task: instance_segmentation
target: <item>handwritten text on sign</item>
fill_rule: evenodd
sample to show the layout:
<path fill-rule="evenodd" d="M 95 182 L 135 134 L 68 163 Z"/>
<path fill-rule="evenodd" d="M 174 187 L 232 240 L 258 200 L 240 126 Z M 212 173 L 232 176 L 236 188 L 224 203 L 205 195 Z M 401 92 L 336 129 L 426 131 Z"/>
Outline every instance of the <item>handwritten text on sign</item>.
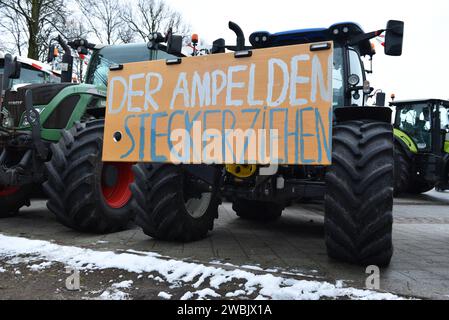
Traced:
<path fill-rule="evenodd" d="M 236 59 L 233 53 L 184 58 L 181 64 L 168 66 L 164 60 L 126 64 L 122 70 L 110 72 L 109 79 L 103 161 L 199 163 L 264 163 L 327 165 L 331 163 L 332 101 L 332 50 L 310 52 L 310 44 L 293 46 L 254 50 L 252 57 Z"/>

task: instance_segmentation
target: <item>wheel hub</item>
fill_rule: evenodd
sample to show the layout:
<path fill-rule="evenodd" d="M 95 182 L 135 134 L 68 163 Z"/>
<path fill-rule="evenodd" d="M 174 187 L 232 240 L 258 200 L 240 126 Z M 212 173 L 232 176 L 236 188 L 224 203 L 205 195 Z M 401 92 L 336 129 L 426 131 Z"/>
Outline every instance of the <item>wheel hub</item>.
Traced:
<path fill-rule="evenodd" d="M 103 197 L 107 205 L 115 209 L 123 208 L 128 204 L 132 197 L 132 194 L 130 189 L 130 185 L 134 180 L 134 176 L 132 170 L 132 164 L 128 163 L 104 163 L 102 171 L 102 178 L 101 185 Z"/>

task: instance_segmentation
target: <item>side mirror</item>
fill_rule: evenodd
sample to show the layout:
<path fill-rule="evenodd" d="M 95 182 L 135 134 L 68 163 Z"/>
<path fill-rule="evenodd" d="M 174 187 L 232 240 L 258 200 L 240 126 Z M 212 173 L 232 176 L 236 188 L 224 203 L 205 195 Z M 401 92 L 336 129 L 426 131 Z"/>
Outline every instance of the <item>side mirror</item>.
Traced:
<path fill-rule="evenodd" d="M 21 75 L 21 67 L 22 67 L 21 63 L 17 61 L 17 58 L 15 58 L 13 62 L 13 70 L 11 74 L 10 79 L 19 79 Z"/>
<path fill-rule="evenodd" d="M 182 52 L 183 38 L 181 35 L 170 35 L 167 41 L 167 53 L 177 55 L 181 53 Z"/>
<path fill-rule="evenodd" d="M 55 57 L 55 45 L 50 45 L 49 48 L 47 58 L 47 63 L 52 63 L 54 61 Z"/>
<path fill-rule="evenodd" d="M 387 25 L 385 40 L 385 54 L 391 56 L 401 56 L 402 54 L 403 43 L 404 31 L 404 22 L 402 21 L 390 20 Z"/>
<path fill-rule="evenodd" d="M 11 55 L 10 54 L 6 54 L 4 58 L 4 81 L 10 81 L 7 79 L 16 79 L 20 78 L 21 70 L 21 63 L 17 61 L 17 57 L 13 59 Z"/>
<path fill-rule="evenodd" d="M 216 40 L 213 43 L 211 51 L 212 54 L 225 53 L 225 45 L 226 47 L 225 40 L 221 38 Z"/>
<path fill-rule="evenodd" d="M 378 92 L 376 95 L 376 101 L 375 105 L 379 107 L 385 107 L 386 98 L 386 94 L 383 92 Z"/>

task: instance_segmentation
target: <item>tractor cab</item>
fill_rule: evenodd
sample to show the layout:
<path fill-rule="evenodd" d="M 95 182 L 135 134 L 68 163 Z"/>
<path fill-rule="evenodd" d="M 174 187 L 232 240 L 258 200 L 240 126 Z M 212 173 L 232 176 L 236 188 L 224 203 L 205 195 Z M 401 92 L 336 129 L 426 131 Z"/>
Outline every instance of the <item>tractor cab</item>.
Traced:
<path fill-rule="evenodd" d="M 422 190 L 441 185 L 446 189 L 448 184 L 449 154 L 449 101 L 436 99 L 427 99 L 425 100 L 416 100 L 398 101 L 390 103 L 390 106 L 394 107 L 396 111 L 396 115 L 394 121 L 394 129 L 396 148 L 396 155 L 403 161 L 397 161 L 397 166 L 402 162 L 404 167 L 407 165 L 411 179 L 419 185 L 421 183 L 428 186 Z"/>
<path fill-rule="evenodd" d="M 334 45 L 333 67 L 333 106 L 336 108 L 347 106 L 366 106 L 368 98 L 373 91 L 365 74 L 373 72 L 365 68 L 362 57 L 368 57 L 371 62 L 373 57 L 376 53 L 374 46 L 370 40 L 379 36 L 386 32 L 384 45 L 386 55 L 395 56 L 400 56 L 402 52 L 404 25 L 403 21 L 388 21 L 387 29 L 366 33 L 363 30 L 358 24 L 351 22 L 338 23 L 326 28 L 303 29 L 288 31 L 272 34 L 268 32 L 255 32 L 250 37 L 250 41 L 254 48 L 262 48 L 300 44 L 314 43 L 326 41 L 333 41 Z M 319 48 L 314 49 L 311 47 L 312 50 L 319 50 Z"/>

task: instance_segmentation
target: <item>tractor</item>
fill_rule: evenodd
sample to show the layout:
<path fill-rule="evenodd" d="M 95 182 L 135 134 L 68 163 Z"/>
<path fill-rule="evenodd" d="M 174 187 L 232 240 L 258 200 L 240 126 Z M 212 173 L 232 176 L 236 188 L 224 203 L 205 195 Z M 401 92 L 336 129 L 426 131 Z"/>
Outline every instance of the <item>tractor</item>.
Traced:
<path fill-rule="evenodd" d="M 436 188 L 440 190 L 449 189 L 449 100 L 427 99 L 425 100 L 412 100 L 391 102 L 390 104 L 396 111 L 394 122 L 395 156 L 395 194 L 399 195 L 403 193 L 416 194 L 421 194 Z"/>
<path fill-rule="evenodd" d="M 111 64 L 175 57 L 181 55 L 181 38 L 173 35 L 165 37 L 158 33 L 150 43 L 118 45 L 114 46 L 94 45 L 83 39 L 77 39 L 68 43 L 60 36 L 52 41 L 48 56 L 48 62 L 53 62 L 56 46 L 62 47 L 63 53 L 61 65 L 61 83 L 35 84 L 27 85 L 16 88 L 6 88 L 6 84 L 12 79 L 19 77 L 19 62 L 9 59 L 5 66 L 8 71 L 4 78 L 5 88 L 1 110 L 0 143 L 1 152 L 0 163 L 0 217 L 8 217 L 17 213 L 22 207 L 30 204 L 30 200 L 36 193 L 48 197 L 47 207 L 56 215 L 58 221 L 68 227 L 82 232 L 101 233 L 109 233 L 126 228 L 129 222 L 135 218 L 131 205 L 133 199 L 129 186 L 134 179 L 130 164 L 110 163 L 104 164 L 101 160 L 101 154 L 104 123 L 107 77 Z M 92 53 L 84 84 L 72 83 L 73 58 L 72 49 L 81 54 Z M 169 40 L 167 47 L 162 43 Z"/>
<path fill-rule="evenodd" d="M 109 74 L 110 80 L 116 84 L 108 87 L 108 96 L 103 155 L 103 161 L 138 162 L 134 167 L 135 181 L 131 187 L 135 200 L 136 222 L 148 236 L 161 240 L 187 242 L 204 238 L 213 227 L 222 199 L 231 200 L 235 213 L 243 219 L 270 221 L 278 219 L 289 204 L 302 198 L 324 197 L 325 217 L 325 241 L 328 254 L 331 258 L 355 264 L 385 266 L 389 265 L 393 252 L 392 242 L 394 173 L 394 151 L 391 109 L 383 107 L 367 107 L 367 98 L 374 91 L 367 79 L 362 56 L 372 57 L 375 52 L 370 40 L 386 32 L 385 55 L 397 56 L 402 54 L 404 23 L 400 21 L 389 21 L 386 29 L 365 33 L 359 25 L 354 23 L 339 23 L 328 28 L 297 30 L 278 33 L 256 32 L 249 37 L 252 46 L 246 46 L 244 33 L 237 24 L 230 22 L 228 27 L 236 33 L 237 45 L 227 45 L 224 39 L 215 40 L 209 56 L 170 59 L 139 64 L 125 64 L 114 66 Z M 274 163 L 252 162 L 235 158 L 231 161 L 206 162 L 200 158 L 187 157 L 181 160 L 169 158 L 175 147 L 167 131 L 185 127 L 185 131 L 199 132 L 192 124 L 194 118 L 200 125 L 226 131 L 240 121 L 246 127 L 256 124 L 260 128 L 266 123 L 284 127 L 291 145 L 284 144 L 285 150 L 298 150 L 297 154 L 288 154 L 289 160 Z M 314 118 L 312 104 L 317 98 L 316 88 L 302 91 L 309 99 L 296 99 L 300 86 L 312 83 L 312 87 L 323 80 L 319 71 L 318 54 L 329 54 L 329 105 L 330 141 L 325 146 L 320 134 L 312 134 L 306 129 L 313 125 L 324 130 L 319 115 Z M 288 65 L 282 61 L 281 51 L 293 55 L 296 49 L 298 53 L 291 61 L 313 64 L 297 68 L 291 63 L 295 71 L 287 76 Z M 283 97 L 289 106 L 282 110 L 281 102 L 273 101 L 274 92 Z M 270 122 L 269 115 L 283 111 L 289 115 Z M 255 76 L 260 64 L 268 61 L 269 69 Z M 319 141 L 320 147 L 304 142 L 312 137 Z M 248 113 L 261 114 L 257 120 L 249 121 Z M 276 76 L 275 67 L 279 75 L 284 70 L 284 79 L 273 81 Z M 227 80 L 227 89 L 216 79 L 220 77 Z M 302 156 L 308 152 L 315 155 L 315 161 Z M 324 152 L 328 151 L 329 163 L 323 162 Z M 301 115 L 308 112 L 307 120 L 301 121 Z M 266 78 L 269 85 L 256 84 Z M 240 91 L 239 100 L 231 96 Z M 130 86 L 134 91 L 126 99 Z M 179 80 L 172 79 L 179 71 Z M 190 78 L 194 89 L 189 91 Z M 220 109 L 221 105 L 231 106 L 227 109 Z M 298 70 L 302 70 L 302 77 L 297 76 Z M 245 148 L 251 147 L 246 139 Z M 226 64 L 228 71 L 220 69 Z M 307 77 L 311 69 L 313 77 Z M 174 88 L 172 100 L 170 88 Z M 201 97 L 198 103 L 198 91 Z"/>

